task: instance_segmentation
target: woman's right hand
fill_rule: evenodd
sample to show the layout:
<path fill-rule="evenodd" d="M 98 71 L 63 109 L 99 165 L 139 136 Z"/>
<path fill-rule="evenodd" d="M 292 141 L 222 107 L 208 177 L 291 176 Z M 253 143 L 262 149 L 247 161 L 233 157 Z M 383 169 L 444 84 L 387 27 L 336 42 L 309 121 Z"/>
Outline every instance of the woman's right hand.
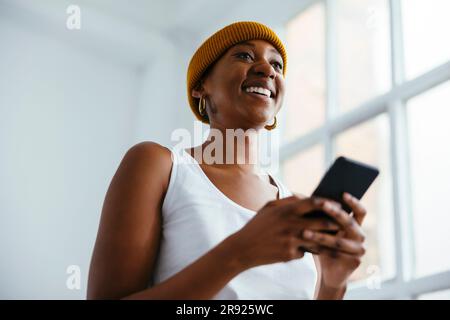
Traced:
<path fill-rule="evenodd" d="M 337 204 L 333 201 L 321 198 L 304 198 L 298 195 L 293 196 L 268 202 L 243 228 L 230 236 L 229 240 L 232 241 L 240 263 L 246 269 L 261 265 L 269 264 L 279 262 L 286 262 L 295 259 L 302 258 L 304 254 L 304 250 L 313 252 L 318 250 L 317 243 L 310 242 L 302 238 L 302 233 L 304 229 L 319 231 L 329 230 L 336 231 L 340 228 L 337 223 L 326 217 L 314 218 L 305 217 L 305 214 L 315 210 L 321 210 L 325 212 L 330 210 L 326 203 Z"/>

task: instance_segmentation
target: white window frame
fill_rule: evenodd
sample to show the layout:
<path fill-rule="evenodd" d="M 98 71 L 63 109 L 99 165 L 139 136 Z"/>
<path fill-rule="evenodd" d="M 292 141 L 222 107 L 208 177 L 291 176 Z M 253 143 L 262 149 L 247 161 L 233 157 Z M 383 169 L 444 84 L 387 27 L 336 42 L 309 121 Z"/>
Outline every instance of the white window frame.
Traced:
<path fill-rule="evenodd" d="M 280 156 L 283 169 L 284 162 L 315 145 L 323 145 L 325 152 L 325 167 L 329 166 L 334 159 L 334 138 L 340 133 L 383 114 L 388 116 L 390 128 L 390 158 L 392 170 L 393 192 L 393 214 L 395 250 L 395 278 L 382 282 L 379 289 L 369 289 L 363 281 L 350 284 L 345 299 L 415 299 L 421 294 L 450 289 L 450 270 L 432 275 L 414 279 L 414 238 L 413 233 L 411 195 L 409 176 L 409 162 L 408 137 L 405 105 L 408 100 L 450 80 L 450 61 L 439 66 L 416 78 L 409 80 L 405 79 L 401 4 L 399 0 L 389 0 L 392 87 L 389 91 L 372 99 L 345 113 L 337 113 L 337 58 L 335 54 L 337 45 L 336 40 L 336 19 L 335 0 L 312 0 L 307 7 L 300 12 L 307 10 L 310 6 L 322 2 L 325 7 L 325 13 L 326 87 L 326 117 L 322 126 L 281 146 Z"/>

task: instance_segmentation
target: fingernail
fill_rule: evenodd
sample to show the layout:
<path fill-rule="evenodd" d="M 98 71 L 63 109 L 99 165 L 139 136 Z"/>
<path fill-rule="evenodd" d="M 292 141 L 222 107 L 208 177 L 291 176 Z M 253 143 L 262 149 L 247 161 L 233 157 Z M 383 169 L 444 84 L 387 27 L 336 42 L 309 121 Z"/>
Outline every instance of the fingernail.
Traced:
<path fill-rule="evenodd" d="M 308 239 L 312 238 L 313 234 L 312 231 L 308 230 L 304 230 L 303 235 L 303 237 Z"/>
<path fill-rule="evenodd" d="M 322 200 L 318 198 L 313 198 L 313 204 L 316 205 L 320 205 L 322 202 Z"/>
<path fill-rule="evenodd" d="M 345 199 L 347 200 L 351 200 L 352 198 L 352 197 L 349 193 L 345 192 L 344 195 Z"/>

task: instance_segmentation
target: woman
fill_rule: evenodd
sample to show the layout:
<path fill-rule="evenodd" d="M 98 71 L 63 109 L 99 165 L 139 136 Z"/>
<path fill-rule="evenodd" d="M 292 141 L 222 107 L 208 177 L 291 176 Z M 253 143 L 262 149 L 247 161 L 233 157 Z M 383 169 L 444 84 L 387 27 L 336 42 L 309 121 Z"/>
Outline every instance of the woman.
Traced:
<path fill-rule="evenodd" d="M 189 65 L 187 82 L 189 103 L 197 118 L 210 125 L 211 131 L 222 132 L 223 148 L 215 151 L 220 161 L 212 162 L 207 159 L 206 150 L 213 139 L 207 139 L 202 145 L 177 152 L 151 142 L 139 143 L 127 152 L 112 181 L 106 196 L 89 274 L 88 298 L 169 299 L 341 299 L 345 292 L 348 278 L 357 267 L 364 252 L 364 237 L 360 227 L 366 211 L 358 200 L 346 194 L 343 199 L 354 211 L 350 216 L 336 203 L 330 200 L 292 195 L 281 182 L 268 175 L 260 174 L 257 164 L 249 162 L 250 155 L 254 152 L 257 135 L 250 135 L 236 144 L 234 139 L 226 138 L 225 129 L 252 130 L 257 133 L 264 129 L 271 130 L 276 127 L 276 115 L 281 107 L 285 91 L 284 79 L 287 58 L 283 44 L 270 28 L 255 22 L 238 22 L 221 29 L 205 41 L 195 53 Z M 303 215 L 313 210 L 323 210 L 333 219 L 307 218 Z M 234 153 L 229 162 L 229 146 L 233 150 L 244 148 L 244 153 Z M 339 231 L 333 235 L 326 230 Z"/>

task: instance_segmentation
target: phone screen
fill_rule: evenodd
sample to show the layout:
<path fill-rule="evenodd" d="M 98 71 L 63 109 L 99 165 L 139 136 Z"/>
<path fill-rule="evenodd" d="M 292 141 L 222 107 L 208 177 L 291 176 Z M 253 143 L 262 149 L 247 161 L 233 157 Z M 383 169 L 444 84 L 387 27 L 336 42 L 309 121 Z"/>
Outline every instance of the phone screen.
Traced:
<path fill-rule="evenodd" d="M 367 164 L 341 156 L 337 158 L 331 167 L 327 171 L 314 191 L 312 196 L 327 198 L 340 203 L 345 211 L 349 213 L 351 212 L 351 208 L 343 201 L 343 193 L 346 191 L 358 199 L 361 199 L 379 174 L 379 170 L 376 168 Z M 327 214 L 319 210 L 315 210 L 305 215 L 305 217 L 311 218 L 320 217 L 329 217 Z"/>

